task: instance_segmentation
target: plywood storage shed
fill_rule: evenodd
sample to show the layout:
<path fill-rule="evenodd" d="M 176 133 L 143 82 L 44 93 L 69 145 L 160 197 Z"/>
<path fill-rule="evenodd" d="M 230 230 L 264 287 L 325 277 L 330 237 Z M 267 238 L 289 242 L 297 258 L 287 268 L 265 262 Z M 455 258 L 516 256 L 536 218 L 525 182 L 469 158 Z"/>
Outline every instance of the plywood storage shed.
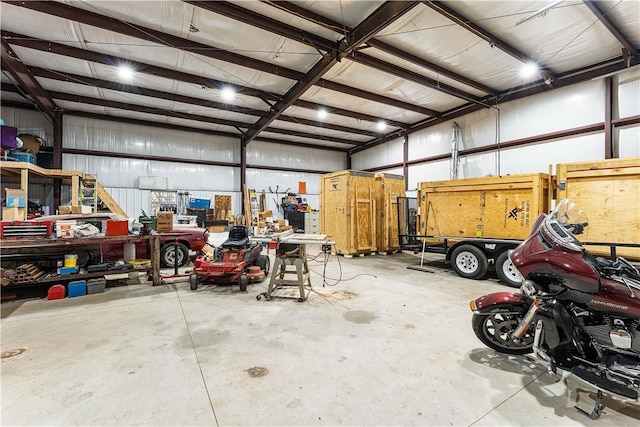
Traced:
<path fill-rule="evenodd" d="M 336 243 L 336 252 L 345 255 L 352 255 L 369 253 L 377 251 L 376 221 L 375 214 L 377 207 L 375 182 L 373 173 L 350 170 L 346 170 L 320 176 L 321 234 L 328 234 Z"/>
<path fill-rule="evenodd" d="M 398 236 L 398 211 L 397 198 L 406 196 L 406 188 L 404 176 L 384 173 L 376 173 L 374 177 L 374 184 L 377 192 L 376 199 L 377 210 L 376 211 L 376 239 L 378 252 L 385 252 L 396 251 L 400 248 Z"/>
<path fill-rule="evenodd" d="M 640 244 L 640 157 L 624 159 L 615 159 L 587 162 L 558 164 L 556 168 L 557 190 L 557 199 L 570 198 L 586 213 L 589 224 L 586 230 L 586 240 L 591 242 Z M 636 260 L 640 259 L 640 248 L 617 247 L 616 251 L 617 255 Z M 610 252 L 609 248 L 604 246 L 589 246 L 589 250 L 598 255 L 609 256 Z"/>
<path fill-rule="evenodd" d="M 539 214 L 547 211 L 548 202 L 549 174 L 524 174 L 517 175 L 425 182 L 419 184 L 419 234 L 431 236 L 470 238 L 474 237 L 508 239 L 522 239 L 527 236 L 532 225 Z"/>

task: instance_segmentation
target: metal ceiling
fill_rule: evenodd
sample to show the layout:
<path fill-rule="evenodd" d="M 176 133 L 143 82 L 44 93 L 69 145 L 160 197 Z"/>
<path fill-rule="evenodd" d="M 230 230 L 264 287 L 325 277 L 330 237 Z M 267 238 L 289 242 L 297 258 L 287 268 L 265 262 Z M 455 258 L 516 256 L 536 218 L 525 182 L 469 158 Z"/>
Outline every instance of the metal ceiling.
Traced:
<path fill-rule="evenodd" d="M 640 63 L 640 2 L 634 0 L 549 2 L 473 1 L 418 2 L 380 1 L 167 1 L 1 1 L 2 50 L 2 103 L 29 102 L 54 120 L 60 112 L 92 117 L 144 122 L 237 137 L 244 145 L 256 140 L 353 152 L 479 109 L 619 71 Z M 115 67 L 125 63 L 137 71 L 132 82 L 122 82 L 117 76 Z M 525 62 L 536 62 L 540 69 L 530 80 L 523 80 L 518 72 Z M 222 99 L 223 89 L 230 87 L 237 93 L 232 101 Z M 326 118 L 318 118 L 319 109 L 327 110 Z M 378 121 L 387 124 L 384 130 L 378 129 Z"/>

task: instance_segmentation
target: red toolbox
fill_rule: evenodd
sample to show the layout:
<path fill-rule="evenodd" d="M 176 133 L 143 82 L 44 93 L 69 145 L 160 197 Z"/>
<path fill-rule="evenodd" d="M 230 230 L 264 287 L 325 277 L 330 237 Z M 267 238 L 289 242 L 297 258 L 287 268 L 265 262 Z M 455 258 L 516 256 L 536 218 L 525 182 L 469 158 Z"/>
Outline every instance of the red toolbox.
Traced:
<path fill-rule="evenodd" d="M 53 221 L 0 221 L 0 239 L 40 238 L 48 238 L 52 236 Z"/>
<path fill-rule="evenodd" d="M 128 221 L 124 220 L 120 221 L 116 220 L 108 220 L 106 223 L 106 236 L 123 236 L 129 234 L 128 225 Z"/>

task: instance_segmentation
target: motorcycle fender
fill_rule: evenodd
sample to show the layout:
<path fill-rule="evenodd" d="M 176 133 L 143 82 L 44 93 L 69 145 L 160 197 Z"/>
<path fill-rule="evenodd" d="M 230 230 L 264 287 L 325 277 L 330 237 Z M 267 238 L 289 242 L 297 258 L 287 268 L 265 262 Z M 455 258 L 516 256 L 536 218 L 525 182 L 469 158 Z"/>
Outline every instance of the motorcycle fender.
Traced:
<path fill-rule="evenodd" d="M 499 292 L 486 295 L 479 298 L 472 302 L 472 307 L 475 306 L 473 310 L 479 313 L 495 313 L 498 305 L 502 311 L 506 311 L 504 307 L 505 304 L 509 304 L 521 306 L 528 306 L 532 303 L 532 299 L 526 295 L 521 293 L 505 292 Z"/>

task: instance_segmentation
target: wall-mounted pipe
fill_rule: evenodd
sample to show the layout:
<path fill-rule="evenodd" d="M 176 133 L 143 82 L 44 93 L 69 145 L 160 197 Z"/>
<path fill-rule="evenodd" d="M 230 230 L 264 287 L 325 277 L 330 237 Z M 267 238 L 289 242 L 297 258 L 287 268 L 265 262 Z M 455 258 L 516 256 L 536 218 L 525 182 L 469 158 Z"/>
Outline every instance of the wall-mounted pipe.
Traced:
<path fill-rule="evenodd" d="M 450 172 L 450 179 L 453 180 L 458 178 L 458 171 L 459 159 L 458 155 L 459 151 L 460 135 L 460 129 L 458 124 L 454 121 L 451 125 L 453 132 L 451 147 Z"/>

